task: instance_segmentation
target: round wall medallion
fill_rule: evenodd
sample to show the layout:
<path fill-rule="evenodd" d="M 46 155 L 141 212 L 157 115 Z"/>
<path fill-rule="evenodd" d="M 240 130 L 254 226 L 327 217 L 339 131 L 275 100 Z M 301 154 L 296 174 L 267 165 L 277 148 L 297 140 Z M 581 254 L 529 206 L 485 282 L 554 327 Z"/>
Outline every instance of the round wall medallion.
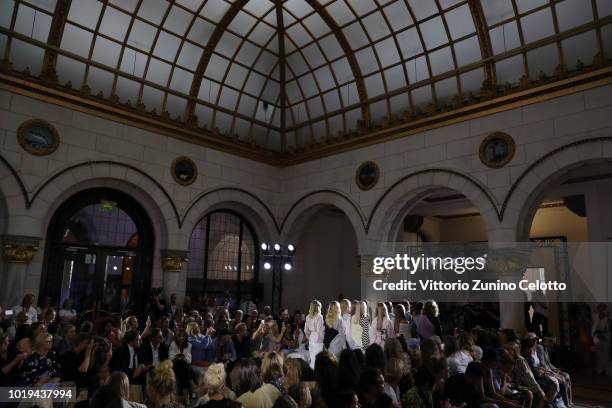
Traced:
<path fill-rule="evenodd" d="M 378 165 L 372 161 L 368 161 L 361 164 L 357 170 L 356 175 L 356 182 L 360 189 L 364 190 L 368 190 L 374 187 L 377 183 L 380 175 L 380 171 Z"/>
<path fill-rule="evenodd" d="M 28 153 L 39 156 L 49 155 L 55 151 L 59 145 L 59 136 L 57 131 L 52 125 L 45 121 L 37 119 L 32 119 L 21 124 L 18 129 L 18 140 L 23 149 L 27 151 Z"/>
<path fill-rule="evenodd" d="M 182 156 L 175 159 L 172 164 L 171 168 L 171 172 L 173 177 L 176 182 L 182 185 L 189 185 L 193 183 L 196 179 L 198 173 L 196 165 L 190 158 L 185 156 Z"/>
<path fill-rule="evenodd" d="M 482 163 L 489 167 L 494 168 L 502 167 L 511 161 L 514 155 L 516 147 L 515 143 L 511 136 L 503 132 L 494 132 L 487 136 L 480 145 L 479 152 L 479 156 Z"/>

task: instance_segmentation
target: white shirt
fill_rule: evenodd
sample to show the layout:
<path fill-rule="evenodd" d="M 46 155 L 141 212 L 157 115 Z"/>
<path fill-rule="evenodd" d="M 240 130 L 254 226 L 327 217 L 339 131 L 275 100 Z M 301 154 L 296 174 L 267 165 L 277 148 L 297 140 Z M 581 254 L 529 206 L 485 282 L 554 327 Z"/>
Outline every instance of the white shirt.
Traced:
<path fill-rule="evenodd" d="M 169 359 L 172 360 L 178 355 L 182 354 L 187 362 L 190 363 L 192 358 L 191 355 L 191 345 L 192 344 L 188 343 L 186 348 L 181 352 L 178 347 L 176 343 L 173 341 L 170 346 L 169 349 Z"/>
<path fill-rule="evenodd" d="M 310 343 L 323 343 L 324 335 L 324 324 L 322 315 L 319 314 L 314 317 L 307 315 L 305 320 L 305 324 L 304 333 L 308 338 Z"/>
<path fill-rule="evenodd" d="M 60 309 L 58 314 L 61 321 L 69 321 L 73 319 L 76 315 L 76 311 L 74 309 L 70 310 L 64 309 Z"/>
<path fill-rule="evenodd" d="M 152 351 L 152 364 L 155 365 L 159 364 L 160 361 L 159 356 L 159 345 L 156 349 L 151 343 Z"/>
<path fill-rule="evenodd" d="M 37 318 L 38 314 L 36 310 L 37 309 L 32 306 L 31 305 L 27 311 L 26 310 L 27 319 L 26 324 L 30 325 L 35 322 L 37 322 Z M 16 305 L 18 306 L 13 307 L 13 312 L 15 319 L 18 314 L 22 312 L 23 308 L 21 305 Z"/>
<path fill-rule="evenodd" d="M 136 354 L 135 355 L 135 350 L 132 346 L 128 345 L 129 352 L 129 356 L 130 360 L 129 359 L 129 364 L 128 368 L 131 369 L 136 369 L 138 366 L 138 358 Z"/>
<path fill-rule="evenodd" d="M 468 364 L 474 360 L 467 350 L 459 350 L 448 357 L 447 361 L 449 370 L 449 376 L 452 376 L 456 374 L 461 374 L 465 373 Z"/>
<path fill-rule="evenodd" d="M 378 324 L 378 317 L 374 317 L 371 323 L 369 333 L 370 340 L 370 344 L 376 343 L 383 347 L 386 338 L 391 338 L 395 337 L 395 334 L 393 322 L 389 318 L 384 318 L 381 326 L 382 330 L 381 331 L 377 330 Z M 384 335 L 380 332 L 384 330 Z"/>

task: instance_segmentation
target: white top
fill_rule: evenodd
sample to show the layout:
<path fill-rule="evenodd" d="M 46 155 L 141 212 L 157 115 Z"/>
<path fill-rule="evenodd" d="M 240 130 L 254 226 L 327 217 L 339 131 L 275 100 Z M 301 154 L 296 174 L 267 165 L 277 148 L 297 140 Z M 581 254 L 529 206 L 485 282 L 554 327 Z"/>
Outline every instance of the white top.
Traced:
<path fill-rule="evenodd" d="M 397 334 L 396 332 L 396 337 L 399 337 L 401 334 L 408 341 L 411 337 L 411 324 L 408 322 L 403 322 L 399 324 L 399 330 Z"/>
<path fill-rule="evenodd" d="M 323 319 L 322 314 L 317 314 L 314 318 L 309 315 L 306 316 L 305 323 L 304 332 L 308 339 L 310 343 L 323 343 L 324 335 L 324 323 Z"/>
<path fill-rule="evenodd" d="M 77 314 L 75 310 L 73 309 L 69 310 L 65 309 L 60 309 L 58 313 L 59 318 L 64 322 L 68 322 L 72 320 Z"/>
<path fill-rule="evenodd" d="M 35 322 L 37 321 L 38 312 L 37 312 L 35 307 L 31 306 L 30 306 L 26 313 L 28 320 L 27 318 L 26 324 L 30 325 Z M 15 319 L 17 315 L 22 312 L 23 308 L 21 305 L 18 305 L 13 307 L 13 315 Z"/>
<path fill-rule="evenodd" d="M 393 322 L 389 318 L 384 318 L 381 326 L 382 330 L 381 331 L 377 330 L 378 317 L 374 317 L 370 325 L 369 335 L 370 339 L 370 344 L 376 343 L 380 345 L 380 346 L 384 346 L 384 342 L 386 338 L 395 337 L 395 334 Z"/>
<path fill-rule="evenodd" d="M 465 373 L 468 364 L 474 360 L 467 350 L 459 350 L 447 358 L 447 360 L 449 371 L 449 376 L 452 376 L 456 374 L 461 374 Z"/>
<path fill-rule="evenodd" d="M 192 347 L 190 343 L 188 343 L 186 348 L 183 349 L 182 353 L 179 349 L 177 345 L 173 340 L 169 348 L 169 359 L 172 360 L 178 355 L 182 354 L 184 356 L 185 360 L 189 363 L 191 363 L 192 358 L 191 353 L 191 347 Z"/>
<path fill-rule="evenodd" d="M 354 340 L 353 342 L 351 327 L 351 316 L 348 312 L 342 315 L 343 326 L 344 324 L 345 336 L 346 340 L 350 349 L 355 349 L 356 347 Z"/>

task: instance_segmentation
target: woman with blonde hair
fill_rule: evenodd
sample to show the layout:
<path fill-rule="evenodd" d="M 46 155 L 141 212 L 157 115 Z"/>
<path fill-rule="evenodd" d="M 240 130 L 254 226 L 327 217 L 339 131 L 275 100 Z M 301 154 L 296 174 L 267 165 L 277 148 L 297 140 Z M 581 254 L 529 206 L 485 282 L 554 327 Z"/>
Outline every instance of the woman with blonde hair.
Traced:
<path fill-rule="evenodd" d="M 128 376 L 124 372 L 120 371 L 114 371 L 109 377 L 107 384 L 109 386 L 119 394 L 121 398 L 123 403 L 123 407 L 128 408 L 146 408 L 145 404 L 129 401 L 130 395 L 130 385 Z"/>
<path fill-rule="evenodd" d="M 376 314 L 372 320 L 369 333 L 371 342 L 378 344 L 382 347 L 386 339 L 395 337 L 395 332 L 393 322 L 390 320 L 387 307 L 384 303 L 378 303 L 376 309 Z"/>
<path fill-rule="evenodd" d="M 358 301 L 354 303 L 354 307 L 351 319 L 351 336 L 355 349 L 365 350 L 370 344 L 369 327 L 370 325 L 367 306 L 364 301 Z"/>
<path fill-rule="evenodd" d="M 292 386 L 300 382 L 302 367 L 298 359 L 294 358 L 287 358 L 284 363 L 283 369 L 284 373 L 284 385 L 287 390 Z"/>
<path fill-rule="evenodd" d="M 321 303 L 317 300 L 313 300 L 310 305 L 309 312 L 305 320 L 304 332 L 308 342 L 309 348 L 310 366 L 314 369 L 315 358 L 318 353 L 323 350 L 324 332 L 324 324 L 321 312 Z"/>
<path fill-rule="evenodd" d="M 346 341 L 344 325 L 341 315 L 341 310 L 339 302 L 333 301 L 328 304 L 328 310 L 325 318 L 324 339 L 324 347 L 338 358 L 340 353 L 346 346 Z"/>
<path fill-rule="evenodd" d="M 172 362 L 169 360 L 165 360 L 156 366 L 148 372 L 147 378 L 146 395 L 148 403 L 146 406 L 156 408 L 165 408 L 176 407 L 178 406 L 175 400 L 176 394 L 176 378 L 172 366 Z"/>
<path fill-rule="evenodd" d="M 227 375 L 223 363 L 216 363 L 209 366 L 204 375 L 204 380 L 207 386 L 208 398 L 210 399 L 204 404 L 198 407 L 205 408 L 221 407 L 228 408 L 241 407 L 241 404 L 230 399 L 225 396 L 226 392 L 225 380 Z"/>
<path fill-rule="evenodd" d="M 210 335 L 212 331 L 211 326 L 207 330 L 206 335 L 201 334 L 200 328 L 196 322 L 187 323 L 186 332 L 188 336 L 188 341 L 191 346 L 191 364 L 199 366 L 203 366 L 205 362 L 207 349 L 211 346 L 212 342 Z"/>
<path fill-rule="evenodd" d="M 41 333 L 35 339 L 33 347 L 33 352 L 25 361 L 23 368 L 23 373 L 26 386 L 40 386 L 49 383 L 57 383 L 60 379 L 60 367 L 55 353 L 52 349 L 53 341 L 53 336 L 47 333 Z"/>
<path fill-rule="evenodd" d="M 344 328 L 345 332 L 345 337 L 347 344 L 350 349 L 355 349 L 354 343 L 352 339 L 351 332 L 351 318 L 353 306 L 349 299 L 343 298 L 340 303 L 341 315 Z"/>

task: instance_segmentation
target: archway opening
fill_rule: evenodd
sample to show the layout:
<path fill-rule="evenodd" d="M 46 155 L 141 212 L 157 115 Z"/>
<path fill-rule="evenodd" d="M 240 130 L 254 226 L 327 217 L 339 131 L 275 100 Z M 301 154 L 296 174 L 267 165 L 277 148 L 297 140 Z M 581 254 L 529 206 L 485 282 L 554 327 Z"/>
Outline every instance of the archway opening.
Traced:
<path fill-rule="evenodd" d="M 222 304 L 225 296 L 229 294 L 235 304 L 230 306 L 236 307 L 241 300 L 261 299 L 261 287 L 258 283 L 259 269 L 258 238 L 251 224 L 237 212 L 226 210 L 215 210 L 204 217 L 198 222 L 192 232 L 189 244 L 189 258 L 187 278 L 186 293 L 199 304 L 208 296 L 209 300 L 217 298 L 217 304 Z"/>
<path fill-rule="evenodd" d="M 45 260 L 40 296 L 48 296 L 59 305 L 70 298 L 75 309 L 87 316 L 94 317 L 112 310 L 124 313 L 129 311 L 138 312 L 143 310 L 151 287 L 152 264 L 154 243 L 153 229 L 149 216 L 137 201 L 123 192 L 105 188 L 94 188 L 79 192 L 66 199 L 54 214 L 48 228 Z"/>
<path fill-rule="evenodd" d="M 307 211 L 301 221 L 301 228 L 297 232 L 295 266 L 292 270 L 283 272 L 283 284 L 282 305 L 291 310 L 307 310 L 310 301 L 315 297 L 324 304 L 342 296 L 351 299 L 359 298 L 361 289 L 360 284 L 360 265 L 357 238 L 354 228 L 347 215 L 336 207 L 329 205 L 321 205 Z"/>

